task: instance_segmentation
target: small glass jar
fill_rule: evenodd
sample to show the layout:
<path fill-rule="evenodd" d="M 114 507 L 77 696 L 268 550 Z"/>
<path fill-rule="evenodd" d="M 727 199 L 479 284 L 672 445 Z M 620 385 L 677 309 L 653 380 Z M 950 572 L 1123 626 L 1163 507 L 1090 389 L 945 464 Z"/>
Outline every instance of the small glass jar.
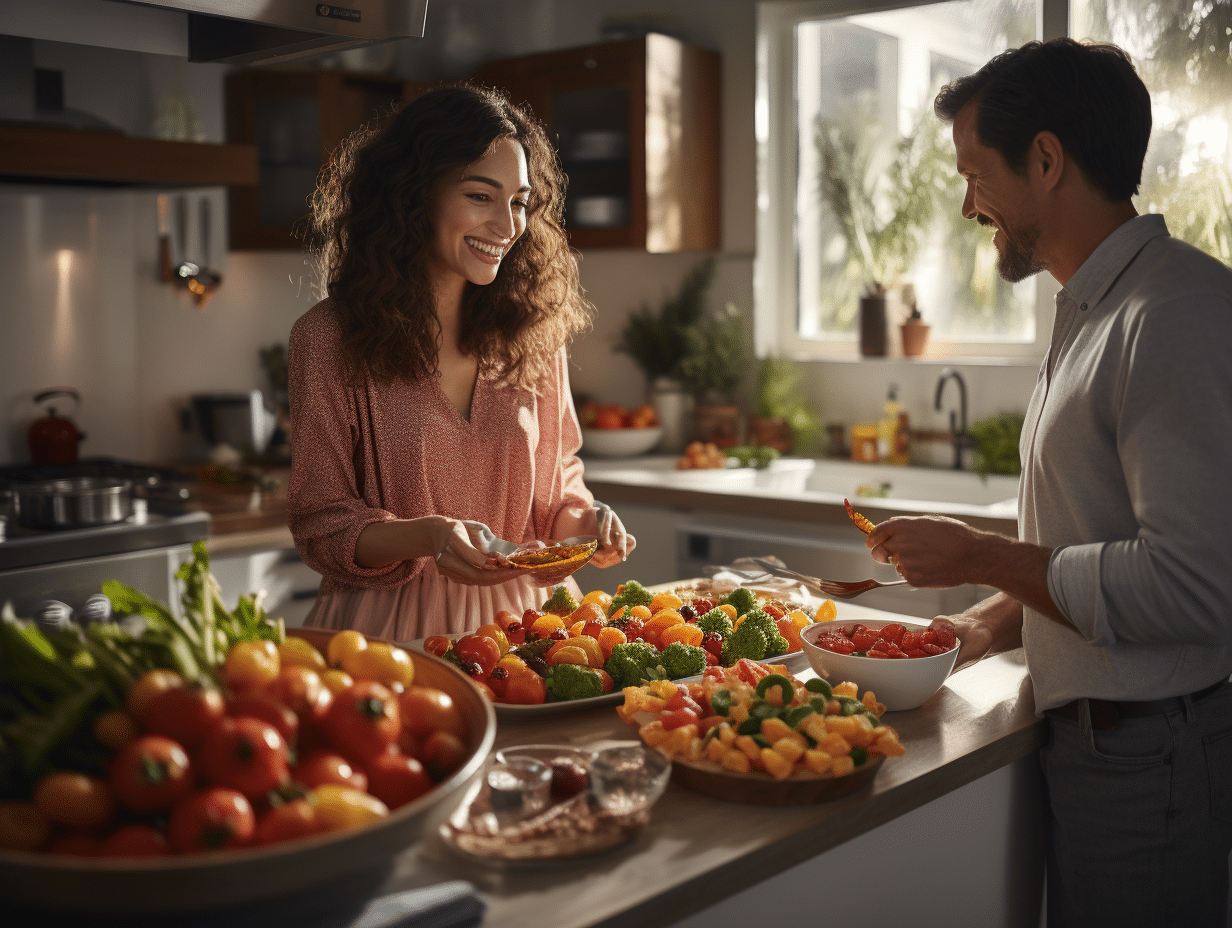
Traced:
<path fill-rule="evenodd" d="M 851 458 L 854 462 L 865 463 L 878 463 L 880 459 L 877 426 L 869 424 L 853 425 L 851 432 L 852 443 Z"/>

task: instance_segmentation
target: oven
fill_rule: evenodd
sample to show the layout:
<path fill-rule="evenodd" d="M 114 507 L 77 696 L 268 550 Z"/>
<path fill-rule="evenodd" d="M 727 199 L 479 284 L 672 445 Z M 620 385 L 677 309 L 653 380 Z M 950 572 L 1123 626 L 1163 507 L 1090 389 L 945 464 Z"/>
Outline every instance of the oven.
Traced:
<path fill-rule="evenodd" d="M 105 581 L 113 579 L 137 589 L 180 614 L 180 586 L 174 575 L 182 563 L 192 558 L 192 542 L 205 539 L 209 531 L 209 514 L 186 508 L 192 475 L 173 468 L 159 468 L 107 458 L 92 458 L 66 465 L 0 465 L 0 604 L 9 603 L 18 617 L 31 618 L 40 604 L 50 599 L 65 603 L 78 615 L 87 597 L 100 592 Z M 122 487 L 127 502 L 123 510 L 105 507 L 51 507 L 57 500 L 55 487 Z M 47 511 L 31 512 L 36 503 Z"/>

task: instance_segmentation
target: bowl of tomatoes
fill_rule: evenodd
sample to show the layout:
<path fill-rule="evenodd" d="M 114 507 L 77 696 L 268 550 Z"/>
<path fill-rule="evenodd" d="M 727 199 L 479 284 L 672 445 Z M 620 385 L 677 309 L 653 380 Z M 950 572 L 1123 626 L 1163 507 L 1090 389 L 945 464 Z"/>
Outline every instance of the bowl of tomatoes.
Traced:
<path fill-rule="evenodd" d="M 31 908 L 118 915 L 168 914 L 240 905 L 278 897 L 379 866 L 416 841 L 434 813 L 457 802 L 482 769 L 493 745 L 496 721 L 492 706 L 458 669 L 446 661 L 349 632 L 297 629 L 283 641 L 242 641 L 228 650 L 218 687 L 189 684 L 169 670 L 148 670 L 128 691 L 123 706 L 94 720 L 94 738 L 116 745 L 101 773 L 59 769 L 40 778 L 29 801 L 0 803 L 0 897 Z"/>
<path fill-rule="evenodd" d="M 953 669 L 959 649 L 952 624 L 944 620 L 936 620 L 928 626 L 890 620 L 867 619 L 860 622 L 819 622 L 806 627 L 799 634 L 808 662 L 817 674 L 833 682 L 852 681 L 861 692 L 871 690 L 888 711 L 916 709 L 937 693 Z"/>

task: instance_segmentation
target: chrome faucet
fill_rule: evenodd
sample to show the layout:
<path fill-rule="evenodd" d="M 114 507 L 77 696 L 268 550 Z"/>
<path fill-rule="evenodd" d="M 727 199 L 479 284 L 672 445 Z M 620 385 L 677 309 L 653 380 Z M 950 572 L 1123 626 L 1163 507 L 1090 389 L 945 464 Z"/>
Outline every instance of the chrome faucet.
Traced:
<path fill-rule="evenodd" d="M 963 447 L 973 447 L 974 442 L 967 433 L 968 424 L 967 417 L 967 392 L 965 382 L 960 372 L 951 368 L 944 368 L 941 373 L 935 393 L 935 411 L 941 411 L 945 384 L 952 379 L 956 383 L 959 391 L 959 413 L 951 409 L 949 417 L 951 438 L 954 450 L 954 469 L 959 470 L 963 468 L 962 453 Z"/>

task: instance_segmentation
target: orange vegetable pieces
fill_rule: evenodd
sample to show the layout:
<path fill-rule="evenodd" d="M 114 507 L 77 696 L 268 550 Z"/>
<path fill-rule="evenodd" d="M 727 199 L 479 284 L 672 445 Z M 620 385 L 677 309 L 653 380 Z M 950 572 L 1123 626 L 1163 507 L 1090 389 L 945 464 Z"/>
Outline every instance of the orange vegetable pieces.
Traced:
<path fill-rule="evenodd" d="M 844 506 L 849 517 L 858 528 L 866 534 L 871 533 L 875 526 L 869 519 L 854 510 L 847 499 L 844 499 Z"/>
<path fill-rule="evenodd" d="M 659 642 L 665 648 L 670 644 L 678 641 L 688 645 L 697 646 L 701 645 L 704 634 L 700 628 L 694 624 L 683 623 L 667 627 L 659 634 Z"/>

